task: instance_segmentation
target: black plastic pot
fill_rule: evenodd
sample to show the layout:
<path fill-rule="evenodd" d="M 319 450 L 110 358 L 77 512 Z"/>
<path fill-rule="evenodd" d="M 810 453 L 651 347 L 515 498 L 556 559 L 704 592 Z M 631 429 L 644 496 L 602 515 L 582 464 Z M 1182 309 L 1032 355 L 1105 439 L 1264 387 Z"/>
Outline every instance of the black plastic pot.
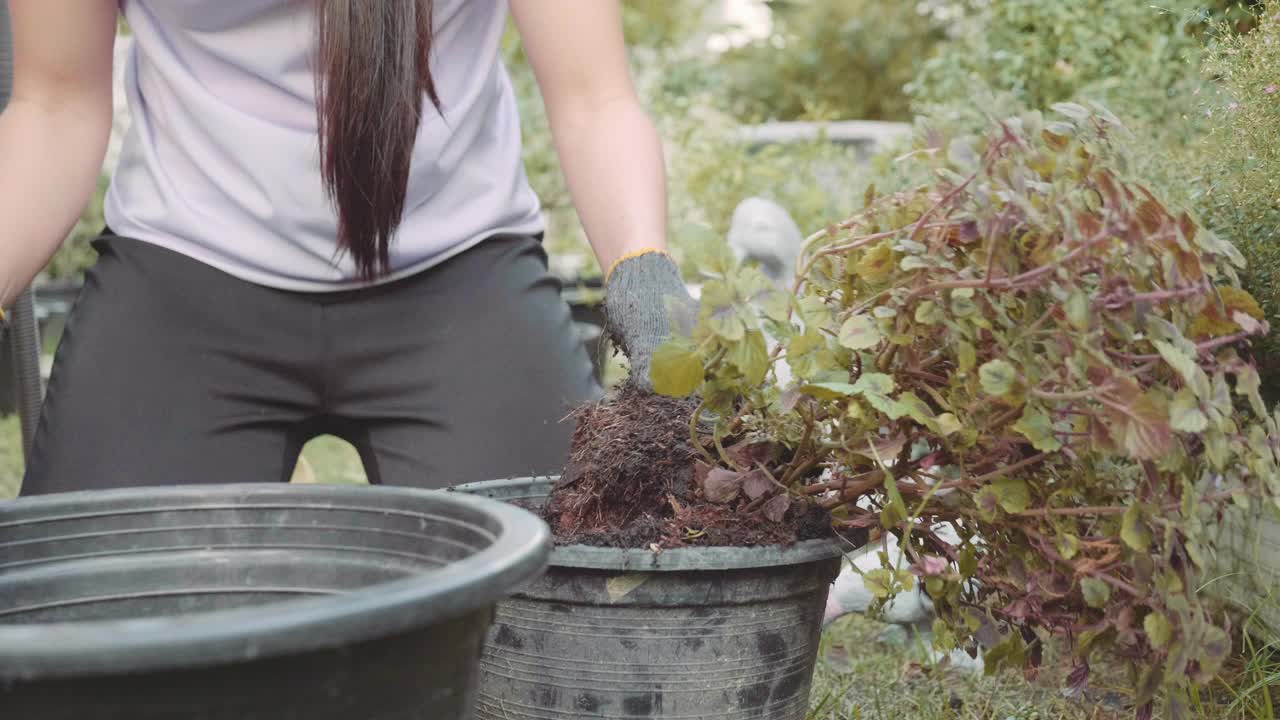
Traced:
<path fill-rule="evenodd" d="M 478 719 L 647 718 L 748 718 L 803 720 L 808 711 L 810 685 L 820 638 L 821 619 L 830 585 L 840 570 L 836 543 L 819 539 L 784 547 L 738 548 L 684 548 L 662 552 L 560 545 L 552 551 L 549 570 L 500 604 L 482 659 L 477 709 Z M 536 508 L 546 501 L 553 479 L 522 479 L 462 485 L 455 489 Z"/>
<path fill-rule="evenodd" d="M 471 717 L 479 655 L 498 600 L 545 570 L 551 541 L 547 526 L 532 514 L 492 500 L 436 491 L 360 486 L 239 484 L 188 488 L 146 488 L 30 497 L 0 504 L 0 718 L 84 720 L 433 720 Z"/>

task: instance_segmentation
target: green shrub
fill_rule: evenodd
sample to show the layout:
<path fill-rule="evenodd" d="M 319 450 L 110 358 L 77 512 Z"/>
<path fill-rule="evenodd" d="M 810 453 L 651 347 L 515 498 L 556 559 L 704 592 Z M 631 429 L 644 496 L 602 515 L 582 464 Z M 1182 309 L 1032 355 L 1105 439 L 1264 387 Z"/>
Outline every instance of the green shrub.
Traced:
<path fill-rule="evenodd" d="M 978 3 L 953 26 L 953 35 L 934 56 L 927 60 L 918 76 L 906 87 L 916 111 L 929 115 L 970 105 L 975 86 L 1007 94 L 1024 107 L 1044 110 L 1056 102 L 1089 100 L 1103 102 L 1127 122 L 1168 119 L 1172 104 L 1188 97 L 1195 87 L 1200 36 L 1208 17 L 1224 12 L 1222 0 L 1210 5 L 1201 0 L 1172 0 L 1157 4 L 1127 0 L 1025 0 Z"/>
<path fill-rule="evenodd" d="M 43 276 L 53 280 L 68 280 L 79 281 L 96 259 L 96 253 L 89 244 L 102 231 L 104 224 L 103 208 L 105 193 L 109 184 L 109 177 L 104 173 L 99 179 L 98 186 L 81 216 L 66 239 L 43 271 Z"/>
<path fill-rule="evenodd" d="M 707 56 L 682 44 L 695 34 L 688 28 L 681 28 L 678 37 L 658 42 L 663 35 L 636 32 L 640 41 L 631 47 L 633 71 L 641 98 L 663 138 L 668 170 L 668 216 L 673 253 L 679 258 L 685 254 L 683 227 L 693 223 L 708 225 L 721 238 L 727 232 L 734 207 L 748 196 L 759 195 L 775 200 L 795 216 L 819 223 L 839 217 L 849 187 L 860 185 L 852 149 L 821 140 L 753 149 L 736 137 L 743 125 L 723 108 L 721 91 L 705 80 L 713 72 Z M 563 272 L 589 278 L 601 274 L 574 208 L 555 151 L 542 99 L 515 32 L 508 34 L 504 52 L 522 112 L 524 159 L 531 183 L 543 203 L 549 225 L 546 244 L 554 262 Z M 657 3 L 651 4 L 661 21 L 669 11 Z M 690 23 L 699 16 L 689 12 Z M 634 16 L 629 22 L 640 25 Z"/>
<path fill-rule="evenodd" d="M 864 209 L 808 244 L 792 291 L 776 290 L 757 269 L 739 266 L 712 244 L 699 257 L 705 277 L 698 314 L 653 356 L 654 388 L 668 395 L 696 394 L 716 420 L 716 436 L 705 442 L 690 419 L 690 442 L 713 470 L 701 473 L 704 496 L 745 513 L 783 511 L 802 498 L 820 497 L 842 528 L 878 527 L 899 537 L 905 560 L 865 572 L 866 585 L 880 603 L 923 584 L 938 611 L 933 640 L 937 650 L 981 650 L 987 670 L 1035 668 L 1049 636 L 1069 638 L 1074 655 L 1068 689 L 1079 691 L 1105 662 L 1125 667 L 1140 719 L 1162 698 L 1169 718 L 1187 718 L 1191 691 L 1215 683 L 1231 652 L 1231 623 L 1217 602 L 1200 592 L 1214 573 L 1215 527 L 1249 507 L 1280 508 L 1280 418 L 1259 397 L 1259 376 L 1241 354 L 1267 327 L 1235 273 L 1243 260 L 1231 244 L 1198 225 L 1191 215 L 1120 172 L 1131 136 L 1107 112 L 1059 103 L 1051 117 L 1032 112 L 1001 119 L 975 136 L 926 131 L 908 162 L 919 165 L 931 181 L 906 192 L 867 196 Z M 947 543 L 934 532 L 949 524 L 961 542 Z M 771 383 L 785 361 L 795 381 Z"/>
<path fill-rule="evenodd" d="M 1184 171 L 1187 184 L 1199 187 L 1198 205 L 1205 222 L 1217 232 L 1237 244 L 1249 263 L 1244 273 L 1244 284 L 1258 299 L 1274 328 L 1280 320 L 1280 71 L 1280 1 L 1269 0 L 1257 12 L 1257 28 L 1249 34 L 1233 34 L 1224 26 L 1217 42 L 1210 45 L 1205 62 L 1205 73 L 1212 81 L 1212 92 L 1206 94 L 1202 115 L 1210 128 L 1196 154 L 1188 157 Z M 1274 333 L 1260 348 L 1258 354 L 1269 396 L 1280 396 L 1280 339 Z"/>
<path fill-rule="evenodd" d="M 909 117 L 908 99 L 902 91 L 937 43 L 943 39 L 943 26 L 930 14 L 920 11 L 916 3 L 903 0 L 820 0 L 801 3 L 772 2 L 774 31 L 767 37 L 724 53 L 719 69 L 728 106 L 736 116 L 747 122 L 817 118 L 904 120 Z"/>

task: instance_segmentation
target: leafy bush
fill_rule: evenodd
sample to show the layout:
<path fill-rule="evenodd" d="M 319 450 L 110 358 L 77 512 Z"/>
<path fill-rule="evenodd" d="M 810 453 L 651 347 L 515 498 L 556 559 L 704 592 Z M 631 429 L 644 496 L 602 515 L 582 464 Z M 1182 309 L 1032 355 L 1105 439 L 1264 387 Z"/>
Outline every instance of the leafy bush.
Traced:
<path fill-rule="evenodd" d="M 1127 119 L 1160 119 L 1168 116 L 1171 100 L 1190 94 L 1195 76 L 1195 62 L 1200 49 L 1199 34 L 1212 8 L 1199 0 L 1173 0 L 1158 4 L 1120 0 L 981 2 L 972 1 L 953 29 L 954 36 L 932 57 L 925 62 L 919 76 L 906 87 L 920 113 L 934 115 L 940 107 L 952 108 L 968 104 L 975 85 L 1010 94 L 1025 107 L 1043 109 L 1057 102 L 1088 99 L 1102 102 Z"/>
<path fill-rule="evenodd" d="M 925 131 L 912 158 L 932 180 L 922 186 L 883 196 L 868 194 L 865 209 L 809 243 L 793 292 L 777 291 L 755 269 L 739 267 L 713 242 L 697 257 L 706 281 L 697 318 L 681 318 L 675 335 L 654 357 L 653 378 L 661 393 L 697 392 L 722 437 L 701 451 L 718 466 L 716 493 L 748 511 L 761 504 L 755 475 L 764 473 L 791 495 L 821 498 L 842 527 L 879 527 L 898 535 L 909 565 L 869 571 L 866 584 L 883 600 L 922 583 L 940 612 L 934 635 L 938 649 L 981 648 L 988 668 L 1036 666 L 1046 633 L 1069 637 L 1076 657 L 1069 685 L 1083 687 L 1100 652 L 1128 665 L 1139 717 L 1149 717 L 1158 695 L 1168 704 L 1170 718 L 1185 717 L 1190 689 L 1214 680 L 1231 650 L 1230 619 L 1199 593 L 1209 571 L 1217 523 L 1255 501 L 1280 509 L 1280 413 L 1272 416 L 1259 395 L 1259 374 L 1245 358 L 1249 341 L 1269 331 L 1253 298 L 1237 284 L 1242 259 L 1233 246 L 1122 173 L 1127 133 L 1110 112 L 1063 103 L 1052 122 L 1033 112 L 1005 119 L 976 137 Z M 746 442 L 775 446 L 749 468 L 719 448 Z M 784 362 L 797 380 L 785 387 L 766 381 Z M 939 538 L 942 524 L 955 529 L 958 546 Z M 735 477 L 743 494 L 723 492 Z"/>
<path fill-rule="evenodd" d="M 683 227 L 692 223 L 706 224 L 723 238 L 737 204 L 750 195 L 773 198 L 793 214 L 819 223 L 838 218 L 846 187 L 859 183 L 859 170 L 852 161 L 856 150 L 821 140 L 752 149 L 737 136 L 743 125 L 722 108 L 718 92 L 707 85 L 698 73 L 708 72 L 706 55 L 671 38 L 657 48 L 642 44 L 666 35 L 636 35 L 642 40 L 631 48 L 635 78 L 641 98 L 663 137 L 668 169 L 668 211 L 672 250 L 680 258 L 685 253 Z M 555 151 L 544 108 L 532 72 L 523 55 L 517 35 L 509 34 L 504 52 L 521 108 L 525 161 L 531 183 L 543 202 L 548 221 L 547 248 L 562 272 L 590 278 L 601 273 L 573 207 Z M 654 3 L 643 6 L 665 17 L 667 4 Z"/>
<path fill-rule="evenodd" d="M 916 3 L 897 0 L 820 0 L 800 3 L 772 2 L 774 27 L 770 36 L 726 52 L 718 64 L 725 100 L 734 116 L 748 122 L 821 118 L 888 120 L 906 120 L 909 116 L 908 98 L 902 91 L 943 36 L 943 26 L 929 13 L 921 12 Z"/>
<path fill-rule="evenodd" d="M 1232 33 L 1220 26 L 1220 40 L 1210 46 L 1205 63 L 1205 74 L 1213 80 L 1202 115 L 1208 127 L 1205 138 L 1184 161 L 1184 182 L 1201 190 L 1196 199 L 1205 223 L 1237 244 L 1249 263 L 1243 274 L 1245 285 L 1259 300 L 1269 322 L 1280 325 L 1280 73 L 1280 2 L 1269 0 L 1257 13 L 1257 28 L 1247 35 Z M 1265 386 L 1270 396 L 1280 396 L 1280 342 L 1270 338 L 1259 347 Z"/>
<path fill-rule="evenodd" d="M 102 231 L 105 221 L 103 211 L 105 193 L 109 184 L 109 177 L 104 173 L 99 179 L 98 186 L 89 203 L 70 233 L 44 270 L 44 275 L 50 279 L 79 281 L 96 259 L 96 253 L 89 244 Z"/>

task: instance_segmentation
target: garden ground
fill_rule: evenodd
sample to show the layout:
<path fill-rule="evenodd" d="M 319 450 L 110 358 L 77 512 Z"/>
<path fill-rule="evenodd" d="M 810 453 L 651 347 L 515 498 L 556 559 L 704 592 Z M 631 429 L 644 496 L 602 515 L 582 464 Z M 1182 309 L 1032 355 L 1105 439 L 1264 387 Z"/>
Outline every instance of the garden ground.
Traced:
<path fill-rule="evenodd" d="M 850 615 L 833 622 L 824 635 L 815 676 L 809 720 L 1127 720 L 1133 713 L 1123 707 L 1123 677 L 1111 677 L 1117 687 L 1098 686 L 1079 699 L 1067 699 L 1060 690 L 1066 670 L 1050 651 L 1047 666 L 1039 678 L 1029 681 L 1020 673 L 1004 672 L 988 677 L 957 668 L 939 667 L 928 661 L 922 640 L 902 629 L 859 615 Z M 1265 652 L 1253 651 L 1240 663 L 1252 662 L 1238 685 L 1247 688 L 1261 681 L 1261 687 L 1252 691 L 1253 707 L 1203 709 L 1195 720 L 1270 720 L 1280 716 L 1280 661 L 1267 659 Z M 333 483 L 364 483 L 364 472 L 354 448 L 338 438 L 323 436 L 309 442 L 294 480 Z M 13 496 L 19 487 L 22 468 L 20 428 L 16 417 L 0 418 L 0 498 Z M 1276 688 L 1269 695 L 1264 691 L 1267 684 Z M 1103 671 L 1094 676 L 1108 678 Z"/>

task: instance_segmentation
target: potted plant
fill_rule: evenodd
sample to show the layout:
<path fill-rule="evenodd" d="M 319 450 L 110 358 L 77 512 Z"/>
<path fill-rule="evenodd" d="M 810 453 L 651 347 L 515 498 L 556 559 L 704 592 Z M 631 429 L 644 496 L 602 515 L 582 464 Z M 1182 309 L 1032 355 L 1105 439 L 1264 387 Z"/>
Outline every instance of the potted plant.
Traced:
<path fill-rule="evenodd" d="M 1129 671 L 1137 717 L 1150 717 L 1159 699 L 1171 718 L 1185 717 L 1190 690 L 1213 679 L 1231 650 L 1231 615 L 1200 592 L 1214 570 L 1220 526 L 1243 512 L 1280 509 L 1280 418 L 1263 403 L 1249 342 L 1270 331 L 1255 300 L 1239 286 L 1240 253 L 1125 175 L 1124 126 L 1104 108 L 1059 103 L 1051 120 L 1034 111 L 992 123 L 985 135 L 952 137 L 926 123 L 909 158 L 923 182 L 908 191 L 882 196 L 869 189 L 864 211 L 809 239 L 792 295 L 774 293 L 709 248 L 701 266 L 714 276 L 704 287 L 701 316 L 655 355 L 653 374 L 658 388 L 674 397 L 696 392 L 717 420 L 716 433 L 758 434 L 785 447 L 786 462 L 767 467 L 778 484 L 760 497 L 818 497 L 841 528 L 872 528 L 897 535 L 907 562 L 866 573 L 867 583 L 882 600 L 922 583 L 940 614 L 933 633 L 939 650 L 982 651 L 987 668 L 1036 666 L 1049 635 L 1069 638 L 1076 663 L 1068 683 L 1076 690 L 1088 683 L 1091 662 L 1104 653 Z M 797 381 L 786 388 L 765 383 L 772 366 L 785 361 Z M 960 543 L 943 542 L 936 529 L 949 524 Z M 736 458 L 720 452 L 720 466 L 733 467 Z M 763 333 L 779 340 L 766 348 Z"/>
<path fill-rule="evenodd" d="M 562 477 L 491 481 L 456 488 L 539 510 L 550 523 L 556 540 L 547 572 L 501 603 L 482 658 L 476 718 L 721 717 L 804 718 L 828 589 L 839 569 L 838 545 L 827 514 L 818 504 L 771 493 L 777 482 L 769 473 L 784 451 L 779 444 L 746 436 L 723 449 L 732 465 L 723 465 L 706 451 L 715 441 L 692 423 L 698 403 L 627 391 L 579 410 L 571 458 Z"/>
<path fill-rule="evenodd" d="M 608 553 L 618 564 L 583 567 L 553 558 L 548 580 L 502 605 L 486 654 L 481 695 L 492 718 L 511 708 L 583 716 L 612 712 L 661 716 L 699 681 L 718 711 L 788 718 L 801 704 L 760 709 L 717 695 L 719 687 L 741 690 L 765 671 L 687 662 L 690 635 L 721 611 L 655 614 L 663 582 L 648 571 L 700 544 L 724 545 L 758 528 L 797 530 L 816 504 L 836 531 L 894 533 L 907 561 L 865 573 L 880 600 L 922 584 L 940 615 L 933 632 L 937 649 L 981 652 L 987 669 L 1036 667 L 1049 636 L 1067 637 L 1074 655 L 1070 689 L 1082 689 L 1101 656 L 1128 669 L 1137 717 L 1151 717 L 1158 699 L 1173 717 L 1185 717 L 1189 691 L 1213 679 L 1231 650 L 1231 615 L 1201 593 L 1225 519 L 1253 508 L 1280 508 L 1280 426 L 1261 398 L 1249 341 L 1270 331 L 1251 296 L 1239 287 L 1237 250 L 1124 175 L 1124 126 L 1104 108 L 1060 103 L 1049 120 L 1034 111 L 992 123 L 986 135 L 952 137 L 925 122 L 908 161 L 923 181 L 911 190 L 882 196 L 869 189 L 864 210 L 808 239 L 793 289 L 778 291 L 758 269 L 738 266 L 722 242 L 695 244 L 690 258 L 703 277 L 700 313 L 654 356 L 652 378 L 672 409 L 659 412 L 626 395 L 581 413 L 574 455 L 558 483 L 488 486 L 543 507 L 561 546 L 555 552 Z M 699 597 L 732 604 L 751 594 L 723 582 Z M 800 623 L 816 633 L 817 589 Z M 796 616 L 769 616 L 758 628 L 787 628 Z M 785 362 L 791 382 L 771 383 Z"/>

